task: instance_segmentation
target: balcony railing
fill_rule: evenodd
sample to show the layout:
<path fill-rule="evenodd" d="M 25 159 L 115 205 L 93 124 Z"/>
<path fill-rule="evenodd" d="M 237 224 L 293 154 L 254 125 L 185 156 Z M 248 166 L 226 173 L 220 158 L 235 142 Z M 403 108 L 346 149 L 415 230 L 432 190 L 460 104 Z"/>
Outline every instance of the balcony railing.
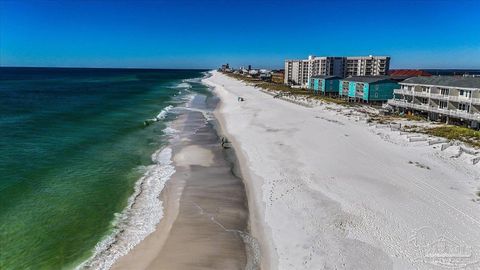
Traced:
<path fill-rule="evenodd" d="M 441 100 L 457 102 L 463 102 L 470 103 L 478 105 L 480 105 L 480 98 L 469 98 L 461 96 L 444 95 L 442 94 L 423 92 L 415 91 L 404 89 L 395 89 L 393 94 L 397 94 L 410 96 L 423 97 Z"/>
<path fill-rule="evenodd" d="M 416 104 L 408 102 L 401 100 L 396 100 L 392 99 L 387 101 L 387 103 L 392 106 L 407 108 L 432 112 L 440 114 L 463 119 L 467 119 L 471 120 L 480 121 L 480 113 L 469 113 L 465 111 L 460 110 L 442 109 L 423 104 Z"/>
<path fill-rule="evenodd" d="M 454 96 L 452 96 L 440 94 L 430 94 L 430 98 L 445 100 L 449 100 L 451 96 L 452 97 Z"/>

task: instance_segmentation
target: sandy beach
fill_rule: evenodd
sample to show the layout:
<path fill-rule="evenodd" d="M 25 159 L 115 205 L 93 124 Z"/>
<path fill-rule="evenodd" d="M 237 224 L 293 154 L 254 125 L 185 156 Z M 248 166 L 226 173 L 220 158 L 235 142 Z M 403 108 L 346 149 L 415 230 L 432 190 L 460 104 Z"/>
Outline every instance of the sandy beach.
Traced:
<path fill-rule="evenodd" d="M 480 269 L 480 205 L 477 193 L 480 187 L 480 165 L 473 165 L 471 161 L 474 155 L 459 152 L 460 145 L 445 147 L 427 142 L 437 139 L 418 134 L 414 141 L 408 135 L 384 125 L 374 125 L 367 123 L 365 115 L 346 107 L 322 104 L 309 108 L 274 98 L 252 87 L 217 72 L 203 82 L 212 86 L 221 100 L 221 105 L 216 112 L 224 132 L 233 143 L 240 162 L 248 197 L 251 233 L 260 243 L 262 269 Z M 237 101 L 239 96 L 245 98 L 244 102 Z"/>
<path fill-rule="evenodd" d="M 235 155 L 232 149 L 224 149 L 215 129 L 215 123 L 206 119 L 216 105 L 218 99 L 211 97 L 207 99 L 202 95 L 196 95 L 189 108 L 178 108 L 179 116 L 172 124 L 171 129 L 175 131 L 169 146 L 173 151 L 172 155 L 175 172 L 164 188 L 161 194 L 165 214 L 154 232 L 145 239 L 126 255 L 118 260 L 112 269 L 244 269 L 252 263 L 247 260 L 247 250 L 245 243 L 248 236 L 247 224 L 248 218 L 247 201 L 242 180 L 234 174 Z"/>

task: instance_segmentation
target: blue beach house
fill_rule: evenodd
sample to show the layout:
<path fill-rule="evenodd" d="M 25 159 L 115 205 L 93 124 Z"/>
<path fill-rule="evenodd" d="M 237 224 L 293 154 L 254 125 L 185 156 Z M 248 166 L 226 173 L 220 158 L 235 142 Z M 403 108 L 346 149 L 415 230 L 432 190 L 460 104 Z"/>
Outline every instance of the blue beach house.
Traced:
<path fill-rule="evenodd" d="M 382 102 L 392 98 L 394 89 L 398 89 L 399 85 L 398 83 L 387 76 L 353 76 L 343 79 L 341 79 L 339 83 L 338 92 L 340 96 L 346 97 L 350 100 L 368 102 Z"/>
<path fill-rule="evenodd" d="M 310 78 L 308 83 L 309 89 L 313 90 L 316 95 L 320 92 L 325 95 L 328 94 L 336 94 L 338 93 L 340 77 L 335 76 L 323 75 L 315 75 Z"/>

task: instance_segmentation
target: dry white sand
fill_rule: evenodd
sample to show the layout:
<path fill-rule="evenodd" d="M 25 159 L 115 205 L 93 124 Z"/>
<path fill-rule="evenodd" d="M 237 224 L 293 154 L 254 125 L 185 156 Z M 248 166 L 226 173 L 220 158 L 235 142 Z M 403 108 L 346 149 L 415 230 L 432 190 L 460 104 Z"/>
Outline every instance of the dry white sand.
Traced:
<path fill-rule="evenodd" d="M 456 158 L 460 146 L 452 146 L 442 152 L 439 145 L 430 145 L 424 140 L 409 141 L 409 136 L 382 126 L 370 126 L 359 116 L 346 116 L 342 110 L 328 110 L 325 105 L 308 108 L 280 100 L 217 72 L 204 82 L 213 86 L 223 102 L 217 113 L 225 132 L 233 142 L 241 163 L 249 198 L 252 231 L 261 243 L 263 269 L 480 269 L 480 204 L 476 193 L 480 186 L 480 163 L 474 166 L 471 162 L 472 156 L 465 153 Z M 245 98 L 244 102 L 236 101 L 239 96 Z"/>

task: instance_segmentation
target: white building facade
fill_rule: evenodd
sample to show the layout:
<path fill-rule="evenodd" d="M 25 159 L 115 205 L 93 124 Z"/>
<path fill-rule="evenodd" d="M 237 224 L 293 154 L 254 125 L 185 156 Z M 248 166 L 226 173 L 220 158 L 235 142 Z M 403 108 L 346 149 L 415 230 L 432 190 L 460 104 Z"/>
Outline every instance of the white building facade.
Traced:
<path fill-rule="evenodd" d="M 400 83 L 400 89 L 394 90 L 394 98 L 388 101 L 388 104 L 398 110 L 409 111 L 413 111 L 426 114 L 430 120 L 446 120 L 447 122 L 451 119 L 466 121 L 473 127 L 478 128 L 480 121 L 480 78 L 470 77 L 436 76 L 430 77 L 415 77 L 407 79 Z"/>

